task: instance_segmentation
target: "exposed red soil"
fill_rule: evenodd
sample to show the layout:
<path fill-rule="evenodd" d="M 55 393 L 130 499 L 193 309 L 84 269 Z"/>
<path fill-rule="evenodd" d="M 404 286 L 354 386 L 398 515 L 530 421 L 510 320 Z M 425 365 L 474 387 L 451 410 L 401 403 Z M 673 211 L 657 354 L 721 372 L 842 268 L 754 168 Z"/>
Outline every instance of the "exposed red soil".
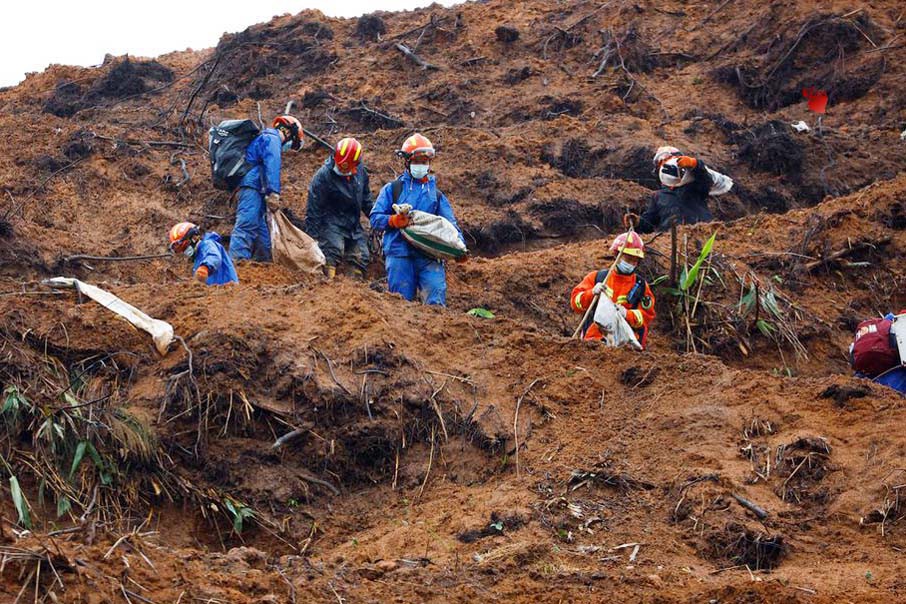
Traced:
<path fill-rule="evenodd" d="M 313 11 L 279 18 L 222 40 L 217 49 L 168 55 L 116 71 L 119 59 L 97 69 L 55 66 L 0 94 L 0 126 L 9 151 L 0 158 L 6 200 L 0 225 L 0 377 L 56 418 L 63 390 L 71 388 L 105 460 L 119 472 L 109 486 L 86 460 L 69 478 L 70 457 L 58 462 L 74 501 L 57 520 L 57 484 L 42 485 L 26 461 L 50 447 L 36 426 L 4 432 L 3 450 L 31 505 L 34 530 L 23 533 L 8 489 L 2 489 L 2 598 L 68 602 L 539 601 L 890 602 L 903 598 L 903 397 L 850 375 L 845 353 L 858 319 L 906 305 L 903 156 L 898 135 L 906 120 L 900 4 L 878 1 L 856 12 L 846 3 L 619 4 L 494 1 L 379 16 L 387 32 L 377 41 L 378 22 L 329 19 Z M 183 258 L 118 263 L 63 260 L 70 255 L 158 254 L 168 226 L 187 217 L 228 235 L 233 209 L 228 196 L 211 189 L 203 147 L 208 120 L 257 114 L 256 99 L 267 117 L 292 100 L 303 123 L 331 140 L 350 133 L 363 140 L 375 190 L 400 168 L 391 152 L 408 132 L 420 128 L 439 145 L 438 176 L 470 238 L 473 260 L 449 267 L 449 308 L 427 308 L 388 294 L 377 262 L 366 285 L 342 276 L 332 283 L 253 263 L 239 266 L 239 286 L 209 289 L 191 282 Z M 652 149 L 666 141 L 690 151 L 734 177 L 739 187 L 714 207 L 721 221 L 680 229 L 690 264 L 713 231 L 718 233 L 700 312 L 687 330 L 663 286 L 649 351 L 637 353 L 569 340 L 578 318 L 569 311 L 567 294 L 586 272 L 605 265 L 607 244 L 625 210 L 643 208 L 653 184 L 649 168 Z M 176 346 L 161 359 L 146 338 L 99 306 L 39 286 L 40 278 L 63 274 L 97 283 L 175 328 L 193 355 Z M 752 276 L 777 294 L 785 325 L 803 346 L 757 330 L 755 317 L 737 312 Z M 790 92 L 809 81 L 832 92 L 822 131 L 773 139 L 764 124 L 812 118 Z M 325 154 L 314 145 L 285 161 L 285 199 L 302 216 L 307 183 Z M 148 432 L 149 451 L 117 439 L 107 417 L 131 418 Z M 651 279 L 669 272 L 670 236 L 653 238 L 645 270 Z M 392 47 L 398 38 L 442 70 L 419 71 Z M 596 68 L 615 35 L 628 71 Z M 234 532 L 224 501 L 245 504 L 256 516 Z M 465 314 L 479 305 L 496 313 L 492 321 Z M 275 439 L 295 429 L 301 433 L 275 450 Z M 737 497 L 768 512 L 761 521 Z M 408 33 L 435 17 L 436 27 Z M 182 185 L 181 158 L 192 178 Z"/>

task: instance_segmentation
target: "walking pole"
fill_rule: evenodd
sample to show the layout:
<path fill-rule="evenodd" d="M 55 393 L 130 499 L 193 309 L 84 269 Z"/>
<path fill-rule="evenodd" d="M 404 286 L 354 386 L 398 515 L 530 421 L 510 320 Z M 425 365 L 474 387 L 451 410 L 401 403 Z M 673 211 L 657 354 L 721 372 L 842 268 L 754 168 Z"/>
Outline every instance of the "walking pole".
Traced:
<path fill-rule="evenodd" d="M 593 299 L 589 307 L 583 316 L 581 321 L 572 335 L 571 339 L 576 339 L 579 335 L 584 325 L 595 309 L 599 298 L 600 294 L 596 294 Z M 629 240 L 629 236 L 623 246 L 621 247 L 617 256 L 611 265 L 602 282 L 606 284 L 612 272 L 622 257 L 625 247 Z M 634 224 L 630 219 L 628 233 L 634 233 Z"/>

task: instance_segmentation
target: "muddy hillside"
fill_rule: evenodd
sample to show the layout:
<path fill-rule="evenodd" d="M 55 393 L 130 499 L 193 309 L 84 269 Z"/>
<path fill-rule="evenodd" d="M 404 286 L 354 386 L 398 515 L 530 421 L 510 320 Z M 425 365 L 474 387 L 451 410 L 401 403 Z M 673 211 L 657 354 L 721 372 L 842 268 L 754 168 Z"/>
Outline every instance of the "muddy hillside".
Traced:
<path fill-rule="evenodd" d="M 900 2 L 640 2 L 493 0 L 339 21 L 310 10 L 224 35 L 215 48 L 147 58 L 109 56 L 100 67 L 53 66 L 0 93 L 0 188 L 0 600 L 14 602 L 720 602 L 888 602 L 906 599 L 905 399 L 889 388 L 851 377 L 846 351 L 859 320 L 906 305 L 906 15 Z M 230 239 L 236 201 L 211 185 L 207 128 L 227 118 L 270 119 L 287 108 L 327 144 L 349 135 L 362 141 L 374 193 L 403 169 L 393 152 L 413 130 L 426 134 L 439 149 L 433 168 L 463 227 L 472 258 L 448 267 L 448 307 L 425 307 L 389 294 L 382 262 L 376 257 L 365 284 L 342 275 L 330 283 L 269 264 L 241 263 L 239 285 L 209 289 L 193 281 L 185 258 L 164 256 L 169 226 L 189 219 Z M 624 212 L 643 210 L 657 185 L 650 158 L 669 143 L 735 179 L 733 191 L 711 201 L 717 221 L 650 236 L 644 270 L 658 300 L 649 349 L 641 353 L 570 340 L 579 317 L 569 309 L 569 291 L 588 272 L 603 266 Z M 75 277 L 104 288 L 173 328 L 180 338 L 162 357 L 146 335 L 87 298 L 40 283 L 53 276 Z M 284 156 L 283 197 L 296 219 L 305 216 L 308 183 L 328 152 L 310 136 L 305 150 Z M 829 108 L 820 120 L 807 107 L 802 88 L 826 90 Z"/>

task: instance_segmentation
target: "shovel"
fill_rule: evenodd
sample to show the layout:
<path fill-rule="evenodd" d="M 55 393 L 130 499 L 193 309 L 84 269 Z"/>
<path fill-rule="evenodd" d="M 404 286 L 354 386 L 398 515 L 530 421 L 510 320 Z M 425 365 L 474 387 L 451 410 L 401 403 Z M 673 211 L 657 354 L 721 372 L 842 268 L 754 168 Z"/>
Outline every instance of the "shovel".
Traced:
<path fill-rule="evenodd" d="M 571 339 L 577 339 L 579 336 L 583 326 L 586 322 L 593 314 L 597 305 L 598 299 L 600 294 L 596 294 L 593 299 L 592 302 L 571 337 Z M 607 273 L 604 278 L 603 283 L 607 282 L 611 274 L 622 257 L 625 248 L 625 244 L 620 249 L 618 254 L 609 268 Z M 634 225 L 630 220 L 628 233 L 634 233 Z M 629 239 L 627 236 L 627 243 Z"/>

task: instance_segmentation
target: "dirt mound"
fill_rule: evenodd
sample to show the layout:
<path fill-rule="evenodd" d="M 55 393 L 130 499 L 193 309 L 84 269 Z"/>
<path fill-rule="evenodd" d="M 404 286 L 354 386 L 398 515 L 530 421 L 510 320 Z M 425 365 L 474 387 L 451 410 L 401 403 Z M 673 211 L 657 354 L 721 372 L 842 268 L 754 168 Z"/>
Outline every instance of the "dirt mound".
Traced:
<path fill-rule="evenodd" d="M 903 154 L 895 152 L 906 115 L 900 5 L 886 0 L 850 13 L 806 3 L 687 5 L 523 2 L 491 1 L 342 20 L 307 11 L 225 35 L 215 49 L 173 53 L 153 60 L 109 59 L 99 68 L 53 67 L 0 94 L 0 124 L 9 152 L 0 158 L 0 442 L 3 452 L 0 594 L 58 601 L 591 601 L 864 602 L 896 600 L 901 590 L 896 549 L 903 547 L 901 398 L 885 387 L 852 377 L 845 353 L 859 319 L 906 306 Z M 230 239 L 236 200 L 212 188 L 204 149 L 209 123 L 229 118 L 271 119 L 290 103 L 293 114 L 328 143 L 351 134 L 363 142 L 374 194 L 404 168 L 393 152 L 413 130 L 425 132 L 439 149 L 433 168 L 474 253 L 469 263 L 448 265 L 448 308 L 429 308 L 389 295 L 377 248 L 367 285 L 341 276 L 330 283 L 256 263 L 240 264 L 237 286 L 207 289 L 194 283 L 185 257 L 164 257 L 167 229 L 189 219 Z M 734 191 L 708 200 L 718 221 L 649 235 L 642 272 L 657 298 L 649 349 L 640 354 L 569 340 L 581 316 L 570 311 L 568 293 L 587 273 L 609 266 L 608 248 L 626 211 L 642 211 L 658 186 L 650 157 L 661 144 L 674 145 L 735 179 Z M 62 273 L 96 283 L 172 326 L 182 339 L 162 358 L 146 338 L 98 305 L 42 286 L 40 279 Z M 327 150 L 314 143 L 283 158 L 283 196 L 296 222 L 304 217 L 307 185 Z M 831 100 L 820 124 L 800 100 L 802 87 L 826 88 Z M 798 134 L 789 125 L 800 119 L 812 129 Z"/>
<path fill-rule="evenodd" d="M 156 61 L 134 61 L 127 57 L 113 64 L 103 77 L 99 78 L 89 87 L 83 90 L 82 86 L 72 82 L 62 82 L 55 87 L 53 93 L 44 104 L 43 111 L 61 117 L 70 117 L 79 111 L 105 101 L 129 98 L 153 91 L 163 84 L 171 83 L 174 77 L 173 70 Z"/>

